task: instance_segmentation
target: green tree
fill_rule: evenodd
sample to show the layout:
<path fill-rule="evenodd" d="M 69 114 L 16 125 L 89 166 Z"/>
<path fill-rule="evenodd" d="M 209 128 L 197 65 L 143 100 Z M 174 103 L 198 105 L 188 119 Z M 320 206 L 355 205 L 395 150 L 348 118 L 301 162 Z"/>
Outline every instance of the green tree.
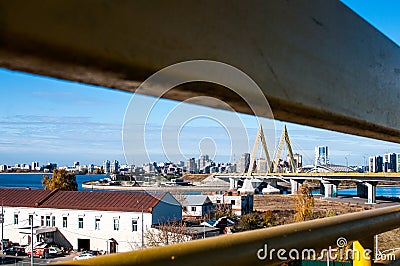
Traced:
<path fill-rule="evenodd" d="M 299 221 L 297 222 L 313 219 L 313 213 L 312 209 L 314 206 L 314 198 L 312 194 L 311 188 L 306 184 L 302 184 L 296 193 L 296 196 L 294 204 L 295 209 L 297 212 L 294 217 L 295 221 Z"/>
<path fill-rule="evenodd" d="M 54 168 L 52 177 L 47 176 L 49 175 L 44 175 L 42 181 L 42 185 L 44 186 L 44 190 L 50 190 L 57 189 L 71 191 L 76 191 L 78 190 L 78 186 L 76 180 L 75 173 L 69 172 L 68 172 L 64 169 L 55 169 Z"/>

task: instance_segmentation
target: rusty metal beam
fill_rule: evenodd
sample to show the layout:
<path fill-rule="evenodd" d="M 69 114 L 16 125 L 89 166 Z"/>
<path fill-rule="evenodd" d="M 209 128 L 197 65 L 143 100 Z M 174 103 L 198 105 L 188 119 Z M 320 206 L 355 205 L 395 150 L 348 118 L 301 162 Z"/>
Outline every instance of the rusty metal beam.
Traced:
<path fill-rule="evenodd" d="M 142 81 L 157 70 L 174 63 L 186 60 L 205 59 L 220 61 L 238 67 L 257 82 L 267 97 L 277 119 L 400 143 L 399 89 L 400 81 L 400 48 L 338 1 L 301 0 L 295 1 L 253 1 L 244 3 L 239 1 L 161 1 L 156 3 L 147 1 L 61 0 L 27 0 L 0 0 L 0 67 L 12 69 L 133 92 Z M 221 98 L 239 112 L 250 113 L 249 108 L 238 97 L 222 88 L 204 85 L 180 87 L 164 96 L 171 99 L 182 100 L 195 95 L 208 95 Z"/>

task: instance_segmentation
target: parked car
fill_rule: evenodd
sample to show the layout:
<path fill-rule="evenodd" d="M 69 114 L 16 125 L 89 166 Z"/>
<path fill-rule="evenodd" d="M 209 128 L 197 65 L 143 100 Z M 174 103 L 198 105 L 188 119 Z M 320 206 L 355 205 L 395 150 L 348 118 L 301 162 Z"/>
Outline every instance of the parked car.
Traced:
<path fill-rule="evenodd" d="M 87 251 L 81 252 L 84 253 L 88 253 L 94 256 L 96 256 L 100 255 L 100 252 L 99 251 L 89 250 Z"/>
<path fill-rule="evenodd" d="M 55 256 L 53 257 L 60 256 L 62 255 L 62 251 L 57 247 L 50 247 L 48 248 L 49 252 L 49 256 Z"/>
<path fill-rule="evenodd" d="M 13 247 L 9 247 L 5 249 L 4 248 L 3 254 L 9 255 L 20 256 L 26 255 L 25 248 L 20 247 L 16 246 L 11 246 Z"/>
<path fill-rule="evenodd" d="M 33 255 L 34 257 L 45 258 L 45 254 L 50 252 L 48 248 L 35 248 L 34 251 Z M 30 251 L 27 252 L 28 256 L 29 257 L 33 256 L 32 255 L 32 252 Z"/>
<path fill-rule="evenodd" d="M 94 256 L 90 253 L 82 253 L 81 255 L 74 257 L 73 261 L 74 260 L 80 260 L 89 259 L 94 257 L 96 256 Z"/>

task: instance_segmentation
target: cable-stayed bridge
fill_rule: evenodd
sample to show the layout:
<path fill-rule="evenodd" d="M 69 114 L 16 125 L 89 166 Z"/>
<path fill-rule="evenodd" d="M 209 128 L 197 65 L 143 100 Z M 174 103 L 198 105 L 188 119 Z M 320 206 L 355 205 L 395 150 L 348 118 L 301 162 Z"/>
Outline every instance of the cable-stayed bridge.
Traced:
<path fill-rule="evenodd" d="M 276 193 L 279 187 L 280 192 L 287 191 L 286 186 L 284 187 L 278 185 L 279 181 L 285 182 L 290 185 L 290 191 L 293 195 L 303 183 L 308 180 L 319 181 L 321 194 L 328 198 L 337 196 L 338 185 L 342 181 L 352 181 L 357 183 L 357 196 L 367 198 L 367 203 L 372 204 L 376 202 L 376 187 L 379 182 L 400 182 L 400 173 L 380 173 L 338 172 L 330 172 L 329 166 L 321 165 L 315 166 L 313 170 L 308 172 L 302 172 L 298 169 L 294 159 L 293 152 L 290 139 L 286 125 L 284 125 L 276 152 L 273 160 L 271 161 L 262 126 L 260 124 L 257 134 L 250 160 L 249 166 L 247 172 L 240 174 L 214 174 L 214 177 L 229 177 L 230 181 L 230 189 L 239 191 L 242 193 L 267 193 L 271 192 Z M 262 149 L 265 154 L 268 172 L 262 173 L 254 172 L 256 160 L 256 153 L 261 140 L 262 145 Z M 281 172 L 278 171 L 278 165 L 284 144 L 287 148 L 290 168 L 293 171 Z"/>

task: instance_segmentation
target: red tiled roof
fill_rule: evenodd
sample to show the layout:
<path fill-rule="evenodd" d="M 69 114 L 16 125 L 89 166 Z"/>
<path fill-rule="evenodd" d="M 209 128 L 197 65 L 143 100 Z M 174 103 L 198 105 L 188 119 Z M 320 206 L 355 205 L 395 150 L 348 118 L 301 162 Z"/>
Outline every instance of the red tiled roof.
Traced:
<path fill-rule="evenodd" d="M 142 192 L 136 192 L 132 193 L 124 192 L 97 192 L 75 191 L 57 191 L 10 189 L 0 189 L 0 197 L 4 199 L 4 206 L 23 207 L 55 208 L 60 209 L 100 210 L 107 211 L 141 212 L 143 207 L 143 212 L 151 212 L 152 208 L 156 206 L 164 195 L 154 195 Z"/>
<path fill-rule="evenodd" d="M 35 207 L 35 204 L 38 203 L 50 195 L 54 191 L 48 190 L 36 190 L 22 189 L 18 189 L 0 188 L 0 200 L 2 200 L 4 206 L 15 207 Z"/>
<path fill-rule="evenodd" d="M 91 210 L 114 211 L 141 212 L 143 206 L 144 212 L 151 212 L 152 208 L 157 205 L 160 200 L 160 197 L 142 192 L 131 193 L 121 192 L 97 192 L 75 191 L 59 191 L 39 206 L 45 208 L 74 209 Z"/>

